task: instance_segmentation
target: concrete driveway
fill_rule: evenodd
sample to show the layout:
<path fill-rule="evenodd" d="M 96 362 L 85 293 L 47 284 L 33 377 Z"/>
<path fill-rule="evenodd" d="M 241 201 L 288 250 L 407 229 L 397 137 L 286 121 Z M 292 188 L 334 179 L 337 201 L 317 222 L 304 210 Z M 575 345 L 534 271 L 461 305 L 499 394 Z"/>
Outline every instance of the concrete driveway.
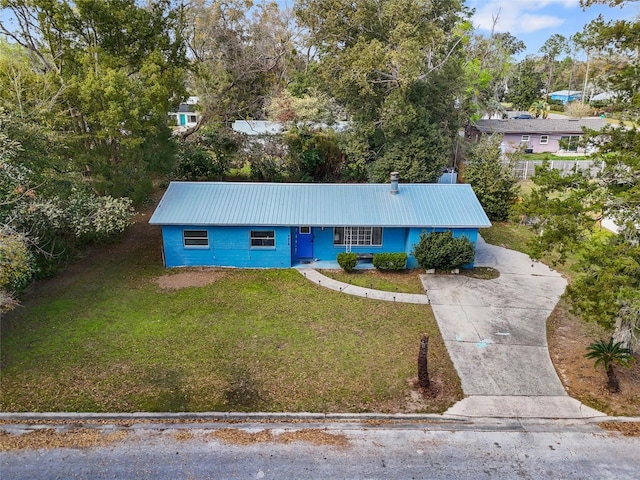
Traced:
<path fill-rule="evenodd" d="M 480 238 L 477 247 L 475 265 L 497 268 L 501 276 L 493 280 L 483 280 L 454 275 L 420 275 L 447 348 L 460 377 L 466 398 L 445 412 L 452 415 L 471 416 L 577 418 L 599 416 L 603 414 L 587 407 L 567 395 L 555 371 L 548 352 L 546 336 L 546 321 L 565 289 L 567 283 L 559 274 L 543 264 L 531 261 L 526 254 L 487 244 Z"/>

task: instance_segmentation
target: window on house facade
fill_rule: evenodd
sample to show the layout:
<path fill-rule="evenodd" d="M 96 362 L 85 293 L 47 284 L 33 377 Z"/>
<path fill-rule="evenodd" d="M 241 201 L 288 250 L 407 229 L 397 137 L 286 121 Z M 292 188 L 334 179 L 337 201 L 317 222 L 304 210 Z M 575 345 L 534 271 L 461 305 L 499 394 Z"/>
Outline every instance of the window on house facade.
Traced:
<path fill-rule="evenodd" d="M 538 142 L 542 145 L 547 145 L 549 141 L 549 135 L 541 135 L 540 138 L 540 142 Z"/>
<path fill-rule="evenodd" d="M 334 227 L 334 245 L 368 246 L 382 246 L 382 227 Z"/>
<path fill-rule="evenodd" d="M 581 137 L 577 135 L 570 135 L 568 136 L 562 136 L 560 140 L 560 148 L 568 152 L 577 152 L 579 142 Z"/>
<path fill-rule="evenodd" d="M 522 135 L 521 140 L 522 143 L 529 142 L 530 140 L 530 135 Z"/>
<path fill-rule="evenodd" d="M 186 247 L 209 247 L 208 231 L 206 230 L 183 230 L 183 245 Z"/>
<path fill-rule="evenodd" d="M 191 123 L 197 123 L 197 116 L 195 115 L 188 115 L 188 122 Z"/>
<path fill-rule="evenodd" d="M 275 230 L 251 230 L 250 235 L 250 244 L 252 248 L 269 247 L 275 247 Z"/>

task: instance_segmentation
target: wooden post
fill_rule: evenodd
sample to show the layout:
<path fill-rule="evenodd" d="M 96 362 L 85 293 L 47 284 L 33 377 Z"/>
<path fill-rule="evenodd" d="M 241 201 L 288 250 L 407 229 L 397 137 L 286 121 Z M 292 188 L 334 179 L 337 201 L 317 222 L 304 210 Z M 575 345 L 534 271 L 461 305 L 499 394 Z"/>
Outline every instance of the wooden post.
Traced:
<path fill-rule="evenodd" d="M 420 342 L 420 346 L 418 358 L 418 383 L 421 388 L 428 388 L 430 384 L 428 369 L 428 346 L 429 336 L 423 333 Z"/>

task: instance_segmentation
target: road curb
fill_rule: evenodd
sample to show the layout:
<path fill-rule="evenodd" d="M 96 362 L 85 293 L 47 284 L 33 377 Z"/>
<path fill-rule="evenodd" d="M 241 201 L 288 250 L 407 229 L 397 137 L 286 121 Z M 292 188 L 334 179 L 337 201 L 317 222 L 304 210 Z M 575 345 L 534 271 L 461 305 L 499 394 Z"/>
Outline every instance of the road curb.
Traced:
<path fill-rule="evenodd" d="M 213 422 L 315 422 L 395 422 L 418 423 L 422 422 L 443 423 L 471 423 L 487 421 L 496 422 L 517 421 L 525 423 L 538 422 L 570 421 L 588 423 L 613 422 L 640 422 L 640 417 L 619 417 L 611 416 L 575 419 L 538 417 L 471 417 L 455 415 L 427 414 L 335 413 L 317 413 L 303 412 L 299 413 L 237 412 L 142 412 L 120 413 L 64 412 L 0 412 L 0 422 L 53 421 L 67 421 L 71 422 L 88 421 L 147 421 L 151 420 L 164 421 L 195 420 L 202 421 L 209 420 Z"/>
<path fill-rule="evenodd" d="M 389 414 L 367 413 L 360 414 L 346 413 L 315 413 L 303 412 L 299 413 L 237 412 L 148 412 L 114 413 L 68 412 L 1 412 L 0 421 L 82 421 L 117 420 L 199 420 L 248 422 L 253 421 L 294 421 L 298 422 L 303 421 L 345 422 L 350 421 L 362 422 L 373 421 L 422 422 L 458 422 L 467 420 L 456 416 L 445 416 L 437 414 Z"/>

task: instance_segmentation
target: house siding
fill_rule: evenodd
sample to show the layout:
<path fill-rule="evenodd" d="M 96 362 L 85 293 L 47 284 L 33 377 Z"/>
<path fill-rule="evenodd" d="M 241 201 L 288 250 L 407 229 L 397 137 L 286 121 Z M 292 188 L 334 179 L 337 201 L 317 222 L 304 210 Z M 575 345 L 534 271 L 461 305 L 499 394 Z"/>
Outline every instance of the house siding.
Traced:
<path fill-rule="evenodd" d="M 504 151 L 509 152 L 515 151 L 518 147 L 524 143 L 526 143 L 528 148 L 532 149 L 534 153 L 555 153 L 561 151 L 560 140 L 563 136 L 582 136 L 582 132 L 577 133 L 549 134 L 529 134 L 530 139 L 529 142 L 521 142 L 522 134 L 505 134 L 503 139 Z M 540 144 L 540 137 L 543 135 L 547 135 L 549 139 L 547 144 Z M 581 147 L 577 149 L 577 153 L 584 153 L 585 149 Z"/>
<path fill-rule="evenodd" d="M 291 257 L 291 229 L 287 227 L 231 227 L 209 226 L 162 226 L 164 255 L 166 267 L 195 266 L 227 266 L 243 268 L 288 268 L 292 266 Z M 273 230 L 275 234 L 275 247 L 250 248 L 250 230 Z M 209 237 L 209 247 L 184 247 L 183 242 L 183 232 L 185 230 L 207 230 Z"/>
<path fill-rule="evenodd" d="M 211 226 L 162 226 L 165 266 L 169 268 L 179 267 L 212 266 L 246 268 L 289 268 L 298 262 L 295 241 L 297 227 L 233 227 Z M 352 246 L 351 251 L 355 253 L 390 253 L 405 252 L 409 256 L 406 268 L 418 268 L 418 263 L 411 253 L 422 232 L 440 232 L 452 230 L 454 237 L 465 236 L 475 244 L 477 241 L 478 229 L 470 228 L 465 229 L 457 228 L 383 228 L 382 246 Z M 337 246 L 333 244 L 333 227 L 312 227 L 314 249 L 313 255 L 316 260 L 335 261 L 338 254 L 346 250 L 345 245 Z M 275 247 L 250 248 L 250 230 L 275 230 Z M 184 247 L 183 242 L 183 230 L 204 230 L 208 231 L 209 247 Z"/>
<path fill-rule="evenodd" d="M 511 152 L 525 143 L 527 148 L 532 149 L 533 153 L 554 153 L 563 151 L 560 146 L 560 139 L 567 136 L 578 137 L 583 136 L 583 128 L 599 131 L 606 127 L 606 120 L 600 119 L 533 119 L 529 120 L 523 119 L 497 120 L 486 119 L 478 121 L 474 124 L 465 125 L 465 137 L 472 141 L 479 141 L 483 135 L 489 135 L 498 134 L 503 135 L 502 152 Z M 540 144 L 540 138 L 546 134 L 549 138 L 548 143 Z M 529 135 L 528 142 L 522 142 L 522 135 Z M 574 153 L 586 153 L 585 149 L 581 147 Z"/>
<path fill-rule="evenodd" d="M 355 253 L 374 253 L 404 252 L 406 241 L 407 228 L 383 228 L 381 246 L 352 246 L 351 251 Z M 333 244 L 333 227 L 325 227 L 323 231 L 319 226 L 312 229 L 314 237 L 314 257 L 323 260 L 336 260 L 338 254 L 347 251 L 344 245 L 338 246 Z"/>

